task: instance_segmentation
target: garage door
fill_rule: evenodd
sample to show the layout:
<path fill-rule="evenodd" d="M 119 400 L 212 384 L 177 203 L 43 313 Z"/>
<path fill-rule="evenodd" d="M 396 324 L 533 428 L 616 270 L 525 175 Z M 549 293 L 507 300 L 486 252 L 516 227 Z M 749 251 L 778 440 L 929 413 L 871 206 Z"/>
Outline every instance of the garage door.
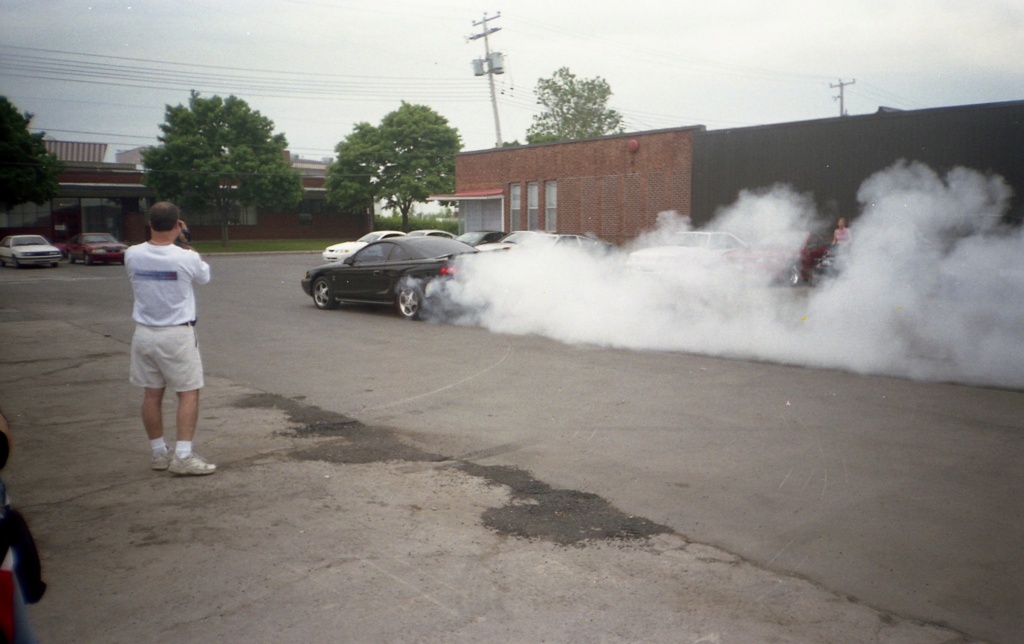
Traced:
<path fill-rule="evenodd" d="M 486 230 L 503 231 L 502 210 L 502 201 L 499 197 L 495 199 L 466 200 L 460 201 L 460 213 L 465 223 L 464 232 Z"/>

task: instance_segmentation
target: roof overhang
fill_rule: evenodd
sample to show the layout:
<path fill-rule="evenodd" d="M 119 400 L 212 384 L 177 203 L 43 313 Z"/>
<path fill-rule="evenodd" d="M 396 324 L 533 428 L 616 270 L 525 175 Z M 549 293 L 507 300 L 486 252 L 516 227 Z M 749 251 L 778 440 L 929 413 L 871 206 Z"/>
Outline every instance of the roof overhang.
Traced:
<path fill-rule="evenodd" d="M 428 196 L 428 200 L 435 201 L 455 201 L 478 200 L 485 200 L 501 198 L 503 195 L 503 189 L 498 188 L 494 189 L 472 190 L 458 192 L 450 194 L 441 194 Z"/>

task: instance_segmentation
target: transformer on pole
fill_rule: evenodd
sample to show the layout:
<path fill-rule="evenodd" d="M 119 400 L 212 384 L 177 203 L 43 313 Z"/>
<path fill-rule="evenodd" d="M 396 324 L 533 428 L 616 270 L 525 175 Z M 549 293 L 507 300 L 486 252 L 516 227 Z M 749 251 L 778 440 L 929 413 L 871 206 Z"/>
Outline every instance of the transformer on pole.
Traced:
<path fill-rule="evenodd" d="M 483 32 L 469 36 L 468 40 L 484 39 L 485 49 L 485 57 L 472 60 L 472 64 L 475 76 L 488 75 L 489 86 L 496 132 L 496 147 L 501 147 L 503 143 L 500 128 L 500 123 L 496 98 L 494 79 L 494 74 L 504 74 L 504 60 L 501 52 L 491 52 L 488 36 L 500 30 L 500 27 L 487 28 L 488 21 L 500 18 L 500 11 L 495 17 L 488 17 L 485 12 L 482 21 L 472 22 L 473 26 L 481 26 Z"/>

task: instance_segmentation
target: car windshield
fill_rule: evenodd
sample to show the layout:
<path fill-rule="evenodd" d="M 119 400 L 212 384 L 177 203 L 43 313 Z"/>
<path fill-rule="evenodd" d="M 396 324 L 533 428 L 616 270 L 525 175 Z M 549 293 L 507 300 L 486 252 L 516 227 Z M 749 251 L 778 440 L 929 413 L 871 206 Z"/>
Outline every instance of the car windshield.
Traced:
<path fill-rule="evenodd" d="M 86 234 L 82 236 L 81 241 L 83 243 L 117 243 L 116 239 L 113 235 L 106 233 L 94 233 L 92 234 Z"/>
<path fill-rule="evenodd" d="M 445 236 L 442 231 L 432 230 L 418 230 L 412 231 L 407 236 Z"/>
<path fill-rule="evenodd" d="M 384 238 L 385 236 L 389 236 L 393 234 L 388 231 L 376 231 L 365 234 L 356 241 L 368 243 Z"/>
<path fill-rule="evenodd" d="M 13 246 L 47 245 L 48 243 L 42 236 L 22 236 L 14 238 L 13 242 Z"/>
<path fill-rule="evenodd" d="M 482 231 L 471 231 L 473 232 L 468 232 L 461 235 L 456 238 L 459 241 L 472 245 L 477 244 L 484 240 L 489 233 Z"/>
<path fill-rule="evenodd" d="M 533 242 L 539 240 L 551 241 L 555 239 L 554 235 L 533 231 L 520 231 L 511 233 L 500 240 L 501 243 L 521 244 L 527 242 Z"/>
<path fill-rule="evenodd" d="M 705 233 L 687 232 L 674 234 L 671 240 L 671 245 L 694 248 L 702 248 L 708 245 L 709 235 Z"/>
<path fill-rule="evenodd" d="M 803 245 L 808 238 L 807 232 L 793 231 L 777 231 L 764 236 L 756 242 L 758 247 L 771 248 L 798 249 Z"/>
<path fill-rule="evenodd" d="M 423 258 L 434 258 L 467 253 L 474 253 L 478 250 L 462 242 L 447 237 L 427 236 L 410 238 L 403 246 Z"/>

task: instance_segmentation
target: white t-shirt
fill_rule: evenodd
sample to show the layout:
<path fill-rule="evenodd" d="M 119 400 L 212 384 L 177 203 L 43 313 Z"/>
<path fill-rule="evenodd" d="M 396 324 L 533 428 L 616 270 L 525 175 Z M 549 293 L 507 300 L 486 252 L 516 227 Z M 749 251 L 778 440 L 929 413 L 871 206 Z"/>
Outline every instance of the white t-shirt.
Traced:
<path fill-rule="evenodd" d="M 174 245 L 158 245 L 147 242 L 129 247 L 125 253 L 125 266 L 130 278 L 134 294 L 133 319 L 138 323 L 150 326 L 173 326 L 196 320 L 196 304 L 192 284 L 204 284 L 210 281 L 210 267 L 197 253 Z"/>

